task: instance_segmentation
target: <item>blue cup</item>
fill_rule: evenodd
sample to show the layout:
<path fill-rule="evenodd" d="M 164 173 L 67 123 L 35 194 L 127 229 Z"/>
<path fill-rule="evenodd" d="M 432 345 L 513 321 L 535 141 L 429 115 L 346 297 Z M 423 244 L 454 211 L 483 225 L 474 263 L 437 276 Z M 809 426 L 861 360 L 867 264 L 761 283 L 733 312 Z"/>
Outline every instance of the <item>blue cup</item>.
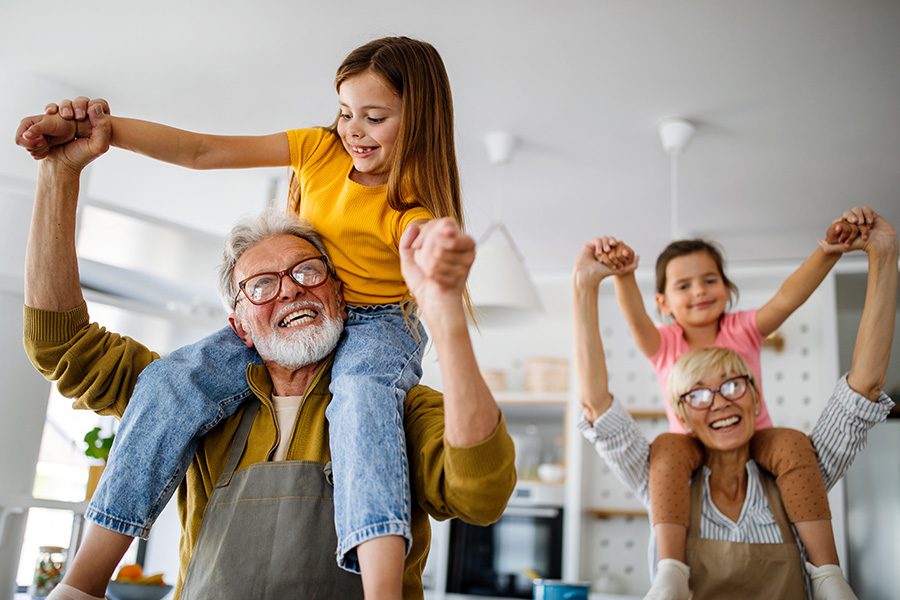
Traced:
<path fill-rule="evenodd" d="M 590 587 L 590 583 L 584 582 L 570 582 L 559 580 L 548 580 L 538 579 L 533 581 L 533 596 L 534 600 L 588 600 L 588 596 Z"/>

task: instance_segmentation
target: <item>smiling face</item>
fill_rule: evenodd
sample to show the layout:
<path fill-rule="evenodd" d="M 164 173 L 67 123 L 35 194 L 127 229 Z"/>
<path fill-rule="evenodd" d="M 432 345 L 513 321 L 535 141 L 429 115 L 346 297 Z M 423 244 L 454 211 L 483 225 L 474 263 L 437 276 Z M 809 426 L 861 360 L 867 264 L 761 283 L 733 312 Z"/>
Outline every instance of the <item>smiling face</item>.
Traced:
<path fill-rule="evenodd" d="M 402 100 L 399 94 L 380 76 L 369 70 L 348 78 L 341 83 L 339 90 L 340 114 L 337 125 L 337 132 L 345 149 L 352 158 L 355 172 L 350 178 L 364 185 L 379 185 L 387 182 L 394 148 L 401 123 Z"/>
<path fill-rule="evenodd" d="M 755 402 L 749 385 L 744 394 L 736 400 L 728 400 L 719 393 L 715 393 L 711 406 L 706 409 L 695 409 L 686 404 L 682 404 L 683 424 L 708 450 L 729 451 L 748 445 L 755 431 Z M 702 387 L 713 389 L 719 388 L 723 382 L 735 376 L 732 372 L 702 377 L 691 389 Z"/>
<path fill-rule="evenodd" d="M 667 385 L 670 395 L 669 399 L 679 419 L 688 431 L 711 450 L 727 451 L 736 449 L 748 444 L 754 433 L 757 408 L 757 395 L 750 371 L 745 362 L 735 351 L 724 348 L 707 348 L 690 352 L 679 358 L 670 373 Z M 705 388 L 716 391 L 709 406 L 701 409 L 694 408 L 681 399 L 683 395 L 699 388 Z M 731 399 L 724 398 L 720 389 L 724 382 L 742 376 L 747 377 L 738 381 L 739 385 L 726 386 L 725 392 Z M 735 392 L 742 389 L 743 393 L 736 396 Z"/>
<path fill-rule="evenodd" d="M 344 306 L 339 284 L 329 277 L 324 284 L 314 288 L 304 288 L 288 276 L 283 276 L 279 295 L 271 301 L 260 305 L 252 304 L 242 293 L 236 309 L 229 319 L 235 331 L 249 347 L 256 347 L 263 359 L 290 368 L 297 368 L 318 362 L 334 349 L 343 327 Z M 320 252 L 307 241 L 292 235 L 279 235 L 263 240 L 242 254 L 235 264 L 234 281 L 241 281 L 258 273 L 283 271 L 305 259 L 320 256 Z"/>
<path fill-rule="evenodd" d="M 715 261 L 708 253 L 700 251 L 674 258 L 666 265 L 666 281 L 664 293 L 656 295 L 656 299 L 662 314 L 669 314 L 682 326 L 700 327 L 718 323 L 719 318 L 725 311 L 729 297 L 729 291 Z"/>

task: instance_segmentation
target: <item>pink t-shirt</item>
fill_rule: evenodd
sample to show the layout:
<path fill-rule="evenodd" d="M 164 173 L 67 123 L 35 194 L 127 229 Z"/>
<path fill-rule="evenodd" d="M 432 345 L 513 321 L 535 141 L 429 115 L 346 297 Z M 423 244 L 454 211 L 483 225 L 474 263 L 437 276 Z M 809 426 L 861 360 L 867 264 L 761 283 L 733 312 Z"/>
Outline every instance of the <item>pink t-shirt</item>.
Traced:
<path fill-rule="evenodd" d="M 734 350 L 745 360 L 752 372 L 759 392 L 760 412 L 756 419 L 755 428 L 758 430 L 773 427 L 763 396 L 760 359 L 760 350 L 764 339 L 758 329 L 756 322 L 756 310 L 725 313 L 722 317 L 719 330 L 713 346 Z M 686 433 L 674 410 L 668 401 L 667 382 L 669 374 L 677 359 L 690 350 L 684 337 L 682 328 L 676 323 L 658 328 L 660 335 L 660 346 L 656 354 L 650 359 L 656 372 L 663 394 L 665 410 L 667 415 L 671 432 Z"/>

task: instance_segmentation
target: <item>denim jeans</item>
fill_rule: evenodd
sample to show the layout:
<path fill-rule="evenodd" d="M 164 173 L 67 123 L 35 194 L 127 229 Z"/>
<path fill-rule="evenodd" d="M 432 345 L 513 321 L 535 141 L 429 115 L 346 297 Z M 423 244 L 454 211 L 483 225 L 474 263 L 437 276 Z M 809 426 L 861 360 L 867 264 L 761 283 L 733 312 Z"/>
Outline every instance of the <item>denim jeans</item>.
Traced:
<path fill-rule="evenodd" d="M 360 572 L 355 549 L 362 542 L 385 535 L 398 535 L 405 538 L 407 552 L 411 544 L 409 471 L 403 423 L 403 407 L 408 392 L 422 376 L 421 361 L 427 337 L 421 323 L 412 316 L 405 319 L 399 305 L 348 306 L 348 319 L 335 356 L 330 388 L 333 397 L 326 410 L 334 478 L 335 518 L 338 543 L 337 554 L 338 564 L 347 570 Z"/>
<path fill-rule="evenodd" d="M 358 571 L 355 547 L 366 540 L 385 535 L 402 535 L 410 543 L 410 486 L 402 414 L 406 394 L 421 378 L 421 360 L 427 337 L 417 318 L 405 318 L 399 305 L 348 306 L 348 319 L 335 355 L 331 378 L 332 400 L 326 410 L 335 483 L 335 523 L 338 541 L 338 564 L 347 570 Z M 203 435 L 233 413 L 252 394 L 246 381 L 246 367 L 262 363 L 256 351 L 246 347 L 228 327 L 152 363 L 144 369 L 122 418 L 106 468 L 85 517 L 105 528 L 127 535 L 146 538 L 153 523 L 185 475 Z"/>

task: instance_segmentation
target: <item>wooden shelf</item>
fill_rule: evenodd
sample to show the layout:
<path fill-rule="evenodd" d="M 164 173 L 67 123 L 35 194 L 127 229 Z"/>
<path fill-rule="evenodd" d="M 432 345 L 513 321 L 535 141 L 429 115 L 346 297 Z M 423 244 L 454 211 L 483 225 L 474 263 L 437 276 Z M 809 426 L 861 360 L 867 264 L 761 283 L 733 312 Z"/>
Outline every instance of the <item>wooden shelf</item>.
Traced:
<path fill-rule="evenodd" d="M 667 418 L 666 414 L 664 410 L 646 410 L 638 409 L 636 410 L 628 410 L 632 417 L 636 419 L 655 419 L 660 418 L 665 419 Z"/>
<path fill-rule="evenodd" d="M 645 518 L 649 515 L 646 511 L 637 509 L 606 509 L 592 508 L 585 511 L 596 519 L 605 519 L 627 517 Z"/>
<path fill-rule="evenodd" d="M 502 405 L 558 405 L 565 406 L 568 402 L 568 392 L 532 392 L 521 390 L 493 392 L 493 396 L 498 403 Z"/>

